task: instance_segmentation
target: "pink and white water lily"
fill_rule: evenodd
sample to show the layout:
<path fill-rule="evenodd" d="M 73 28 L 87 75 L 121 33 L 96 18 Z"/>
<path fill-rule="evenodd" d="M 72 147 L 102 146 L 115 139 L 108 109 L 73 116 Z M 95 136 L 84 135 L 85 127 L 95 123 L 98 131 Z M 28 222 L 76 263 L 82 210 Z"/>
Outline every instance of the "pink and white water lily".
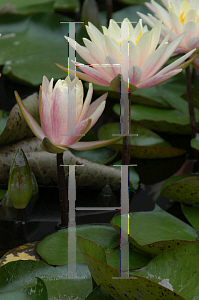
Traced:
<path fill-rule="evenodd" d="M 46 151 L 53 153 L 60 153 L 70 148 L 78 150 L 88 150 L 107 146 L 120 140 L 124 136 L 109 140 L 86 142 L 78 142 L 94 125 L 101 115 L 104 110 L 107 96 L 108 93 L 104 94 L 92 103 L 91 100 L 93 92 L 93 88 L 91 82 L 89 85 L 89 89 L 85 100 L 83 104 L 83 86 L 81 80 L 75 78 L 72 82 L 69 76 L 64 80 L 58 80 L 53 89 L 53 79 L 49 82 L 46 76 L 43 76 L 43 80 L 39 95 L 39 111 L 41 124 L 41 128 L 38 124 L 27 110 L 17 92 L 15 91 L 16 100 L 26 121 L 33 132 L 42 142 L 41 147 Z M 76 119 L 74 124 L 75 117 Z"/>
<path fill-rule="evenodd" d="M 166 67 L 161 69 L 174 52 L 185 36 L 184 32 L 170 43 L 168 43 L 172 32 L 170 30 L 157 48 L 160 37 L 162 22 L 158 20 L 150 32 L 146 26 L 143 27 L 141 18 L 134 28 L 129 20 L 125 18 L 120 26 L 111 18 L 108 29 L 102 25 L 103 34 L 91 23 L 86 27 L 87 32 L 90 37 L 91 41 L 83 37 L 85 48 L 72 39 L 65 36 L 69 43 L 89 65 L 82 64 L 72 61 L 77 67 L 85 73 L 70 70 L 70 74 L 78 76 L 81 79 L 103 86 L 110 86 L 114 88 L 113 82 L 119 75 L 123 80 L 131 85 L 131 91 L 141 88 L 151 87 L 156 85 L 181 72 L 181 64 L 196 50 L 193 49 L 177 60 Z M 60 68 L 68 73 L 68 68 L 55 64 Z"/>
<path fill-rule="evenodd" d="M 162 0 L 163 7 L 153 0 L 151 0 L 151 3 L 145 3 L 146 6 L 151 10 L 154 15 L 148 14 L 148 16 L 138 12 L 138 14 L 149 26 L 153 27 L 160 19 L 163 22 L 161 31 L 162 39 L 168 34 L 168 32 L 172 31 L 168 41 L 173 42 L 177 37 L 183 33 L 187 33 L 185 35 L 174 52 L 174 54 L 181 53 L 186 53 L 191 50 L 196 49 L 195 53 L 199 52 L 199 0 Z M 197 57 L 193 62 L 193 66 L 199 71 L 199 60 Z"/>

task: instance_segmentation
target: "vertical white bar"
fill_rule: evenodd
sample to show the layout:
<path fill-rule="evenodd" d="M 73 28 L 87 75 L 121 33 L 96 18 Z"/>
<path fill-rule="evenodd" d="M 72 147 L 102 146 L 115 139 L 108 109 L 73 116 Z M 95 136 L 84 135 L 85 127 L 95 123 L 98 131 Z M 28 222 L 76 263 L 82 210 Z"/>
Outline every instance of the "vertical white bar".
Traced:
<path fill-rule="evenodd" d="M 128 240 L 129 226 L 129 197 L 128 176 L 128 165 L 122 165 L 121 168 L 121 222 L 120 243 L 120 248 L 121 252 L 120 253 L 121 257 L 120 266 L 120 277 L 123 278 L 129 277 L 129 244 Z M 125 274 L 121 272 L 125 270 Z"/>
<path fill-rule="evenodd" d="M 68 90 L 68 100 L 69 98 L 68 105 L 68 112 L 69 110 L 70 114 L 68 114 L 68 132 L 70 136 L 75 136 L 76 134 L 76 128 L 75 128 L 76 124 L 76 93 L 75 91 L 75 95 Z M 76 50 L 74 49 L 69 45 L 68 66 L 68 72 L 70 76 L 70 71 L 69 69 L 76 71 L 76 67 L 71 61 L 71 60 L 76 61 Z M 75 35 L 75 22 L 69 22 L 69 38 L 75 40 L 76 36 Z M 69 131 L 72 129 L 74 129 L 75 130 Z"/>
<path fill-rule="evenodd" d="M 71 279 L 75 279 L 76 277 L 76 230 L 75 211 L 76 191 L 76 186 L 75 169 L 75 165 L 69 165 L 69 171 L 68 186 L 68 190 L 69 210 L 69 214 L 68 235 L 68 278 Z"/>

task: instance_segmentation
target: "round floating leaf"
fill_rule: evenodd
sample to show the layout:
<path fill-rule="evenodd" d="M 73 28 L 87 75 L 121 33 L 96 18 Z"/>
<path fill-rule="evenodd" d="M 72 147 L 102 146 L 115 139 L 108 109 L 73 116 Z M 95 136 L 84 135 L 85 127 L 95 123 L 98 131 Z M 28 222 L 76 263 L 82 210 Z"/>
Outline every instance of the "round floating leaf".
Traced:
<path fill-rule="evenodd" d="M 9 10 L 9 12 L 21 13 L 22 14 L 27 14 L 39 12 L 46 12 L 50 11 L 53 12 L 53 5 L 54 1 L 50 0 L 31 0 L 27 1 L 19 0 L 10 0 L 8 4 L 8 1 L 6 0 L 1 0 L 0 3 L 0 10 L 2 10 L 2 12 L 5 8 L 6 11 Z"/>
<path fill-rule="evenodd" d="M 91 150 L 83 151 L 79 151 L 72 149 L 69 150 L 74 154 L 74 155 L 88 160 L 99 164 L 103 164 L 104 165 L 109 164 L 114 160 L 117 155 L 118 152 L 110 149 L 104 148 L 100 148 Z"/>
<path fill-rule="evenodd" d="M 173 109 L 164 109 L 152 107 L 141 105 L 131 105 L 131 118 L 133 122 L 147 127 L 151 129 L 156 130 L 167 132 L 173 132 L 181 134 L 191 134 L 190 127 L 189 116 L 184 115 L 178 111 Z M 197 124 L 197 131 L 199 131 L 199 111 L 195 108 L 195 115 Z M 120 105 L 115 103 L 113 109 L 116 114 L 120 115 Z"/>
<path fill-rule="evenodd" d="M 174 148 L 168 143 L 155 133 L 149 129 L 144 127 L 137 124 L 131 124 L 131 128 L 130 133 L 138 136 L 131 136 L 130 144 L 131 142 L 130 151 L 130 155 L 137 158 L 158 158 L 173 157 L 181 155 L 187 151 L 180 149 Z M 109 123 L 100 127 L 98 134 L 99 139 L 108 139 L 112 138 L 112 134 L 120 134 L 120 123 Z M 115 144 L 108 146 L 112 149 L 118 149 L 118 151 L 122 153 L 123 145 L 123 141 L 121 140 Z"/>
<path fill-rule="evenodd" d="M 14 300 L 18 299 L 23 300 L 49 300 L 46 286 L 44 282 L 41 278 L 37 278 L 37 284 L 30 287 L 26 287 L 21 290 L 22 291 L 17 291 L 9 293 L 10 292 L 4 293 L 0 293 L 0 300 Z"/>
<path fill-rule="evenodd" d="M 199 231 L 199 217 L 198 219 L 199 213 L 199 205 L 195 205 L 189 206 L 181 204 L 181 207 L 183 212 L 187 219 L 195 229 L 198 233 Z"/>
<path fill-rule="evenodd" d="M 78 13 L 80 10 L 80 1 L 78 0 L 72 0 L 74 1 L 68 0 L 56 0 L 53 7 L 54 9 L 59 11 L 63 11 L 68 12 L 66 11 L 72 12 L 70 11 Z"/>
<path fill-rule="evenodd" d="M 101 292 L 100 286 L 98 286 L 84 299 L 87 300 L 110 300 L 114 298 L 111 298 L 105 295 Z"/>
<path fill-rule="evenodd" d="M 84 255 L 85 259 L 93 278 L 97 285 L 100 285 L 102 292 L 106 295 L 115 299 L 127 300 L 128 299 L 147 299 L 151 300 L 158 299 L 163 300 L 167 299 L 174 300 L 186 300 L 174 292 L 167 288 L 149 279 L 143 277 L 132 275 L 127 278 L 120 278 L 120 270 L 116 269 L 109 265 L 103 260 L 104 250 L 96 247 L 99 246 L 95 243 L 90 241 L 89 242 L 81 237 L 77 237 L 77 241 L 80 248 Z M 92 256 L 92 252 L 89 246 L 91 243 L 96 244 L 92 246 L 96 248 L 95 255 L 96 256 Z M 164 260 L 163 271 L 167 268 L 167 264 Z M 173 267 L 175 271 L 175 264 L 172 264 Z"/>
<path fill-rule="evenodd" d="M 0 65 L 4 64 L 3 71 L 10 79 L 19 81 L 28 84 L 37 85 L 41 84 L 44 73 L 49 80 L 53 78 L 57 79 L 66 77 L 66 75 L 58 68 L 53 64 L 56 62 L 63 65 L 67 65 L 68 50 L 68 43 L 63 36 L 68 34 L 68 24 L 60 24 L 60 21 L 69 22 L 73 20 L 68 17 L 53 13 L 40 13 L 27 16 L 13 14 L 11 19 L 9 14 L 1 14 L 1 33 L 0 46 L 1 50 Z M 78 42 L 81 42 L 82 38 L 85 34 L 85 30 L 80 24 L 76 26 L 76 38 Z M 77 61 L 82 63 L 82 59 L 77 54 Z"/>
<path fill-rule="evenodd" d="M 64 229 L 57 232 L 45 238 L 37 247 L 37 251 L 41 257 L 51 265 L 62 265 L 68 263 L 68 255 L 66 255 L 68 247 L 68 229 Z M 105 249 L 114 248 L 119 245 L 120 237 L 118 233 L 109 225 L 103 225 L 86 225 L 76 226 L 76 236 L 80 235 L 90 240 L 94 241 L 100 245 Z M 76 249 L 76 263 L 86 263 L 81 252 L 77 246 Z"/>
<path fill-rule="evenodd" d="M 159 284 L 173 291 L 183 297 L 183 299 L 189 300 L 198 299 L 199 295 L 199 273 L 198 269 L 199 253 L 199 242 L 194 242 L 189 244 L 181 245 L 172 249 L 165 251 L 156 257 L 145 267 L 139 270 L 129 272 L 131 275 L 142 276 Z M 170 299 L 170 297 L 166 297 L 163 299 Z"/>
<path fill-rule="evenodd" d="M 191 242 L 196 240 L 198 235 L 195 229 L 188 225 L 182 221 L 163 210 L 156 205 L 154 211 L 144 212 L 135 212 L 129 213 L 129 242 L 138 248 L 148 253 L 155 255 L 161 253 L 162 251 L 178 245 Z M 114 217 L 111 221 L 112 226 L 116 229 L 118 233 L 120 232 L 121 222 L 121 216 L 119 215 Z"/>
<path fill-rule="evenodd" d="M 196 137 L 193 139 L 191 139 L 191 147 L 192 147 L 197 150 L 199 151 L 199 133 L 196 133 Z"/>
<path fill-rule="evenodd" d="M 166 181 L 163 185 L 161 189 L 161 193 L 160 194 L 165 197 L 171 199 L 175 201 L 186 203 L 194 204 L 199 203 L 199 175 L 197 174 L 187 174 L 183 175 L 175 176 Z"/>
<path fill-rule="evenodd" d="M 88 268 L 85 264 L 76 264 L 76 274 L 75 279 L 68 278 L 68 265 L 65 265 L 56 267 L 52 267 L 40 261 L 18 261 L 16 262 L 11 262 L 1 267 L 0 270 L 1 277 L 0 278 L 0 295 L 6 293 L 10 293 L 22 290 L 22 289 L 34 287 L 37 283 L 37 277 L 41 278 L 44 283 L 46 287 L 49 300 L 58 299 L 62 300 L 69 299 L 77 299 L 84 300 L 87 295 L 91 292 L 92 288 L 92 284 L 91 275 Z M 36 299 L 34 298 L 27 298 L 30 299 Z"/>

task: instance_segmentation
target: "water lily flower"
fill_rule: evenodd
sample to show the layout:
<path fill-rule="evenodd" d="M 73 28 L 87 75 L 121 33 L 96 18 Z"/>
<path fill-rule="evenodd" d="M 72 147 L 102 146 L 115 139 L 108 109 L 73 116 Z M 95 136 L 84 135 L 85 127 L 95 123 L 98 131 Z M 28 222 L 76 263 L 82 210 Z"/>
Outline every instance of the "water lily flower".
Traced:
<path fill-rule="evenodd" d="M 164 7 L 160 5 L 153 0 L 151 0 L 151 3 L 144 3 L 155 15 L 148 14 L 148 16 L 138 12 L 138 14 L 146 23 L 152 27 L 161 19 L 163 23 L 161 33 L 163 39 L 172 29 L 172 32 L 169 38 L 169 41 L 174 41 L 177 37 L 183 33 L 187 33 L 186 34 L 179 44 L 174 53 L 174 54 L 181 53 L 186 53 L 191 50 L 196 49 L 195 53 L 199 53 L 199 1 L 195 0 L 161 0 Z M 198 57 L 193 61 L 193 65 L 199 72 L 199 58 Z"/>
<path fill-rule="evenodd" d="M 90 104 L 92 96 L 93 90 L 92 84 L 90 82 L 88 92 L 84 104 L 83 103 L 83 86 L 81 80 L 75 78 L 72 82 L 69 76 L 64 80 L 58 80 L 53 89 L 53 79 L 49 82 L 46 76 L 43 76 L 43 80 L 39 95 L 39 111 L 41 124 L 41 128 L 38 124 L 27 110 L 17 92 L 15 91 L 16 100 L 26 121 L 33 132 L 42 142 L 41 147 L 46 151 L 53 153 L 61 153 L 70 148 L 78 150 L 88 150 L 107 146 L 120 140 L 124 135 L 111 140 L 87 142 L 78 142 L 91 128 L 96 122 L 101 115 L 105 107 L 105 102 L 108 92 L 100 97 L 91 104 Z M 73 116 L 71 119 L 71 115 L 74 116 L 76 111 L 76 123 L 73 127 Z"/>
<path fill-rule="evenodd" d="M 114 89 L 119 90 L 115 85 L 120 79 L 127 83 L 129 82 L 131 92 L 139 88 L 146 88 L 156 85 L 181 72 L 181 63 L 185 61 L 195 50 L 190 51 L 185 55 L 161 70 L 160 70 L 171 56 L 178 46 L 186 33 L 180 35 L 169 44 L 168 41 L 171 34 L 171 30 L 166 36 L 157 49 L 156 48 L 159 42 L 162 21 L 158 21 L 150 32 L 146 26 L 143 27 L 141 18 L 134 28 L 129 20 L 125 17 L 120 27 L 114 20 L 110 20 L 109 29 L 102 25 L 103 35 L 91 22 L 86 28 L 91 41 L 85 38 L 83 40 L 86 47 L 81 46 L 71 38 L 65 37 L 69 43 L 89 65 L 86 65 L 71 61 L 85 73 L 70 70 L 71 74 L 77 76 L 81 79 L 103 86 L 110 86 Z M 55 64 L 60 68 L 68 73 L 68 68 Z"/>

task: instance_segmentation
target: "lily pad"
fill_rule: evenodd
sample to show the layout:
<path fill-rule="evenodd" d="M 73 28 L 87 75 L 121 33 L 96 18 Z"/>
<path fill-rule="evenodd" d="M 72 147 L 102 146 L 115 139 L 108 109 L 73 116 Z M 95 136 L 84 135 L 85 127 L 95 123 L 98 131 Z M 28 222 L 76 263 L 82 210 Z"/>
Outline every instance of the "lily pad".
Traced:
<path fill-rule="evenodd" d="M 18 104 L 16 104 L 12 109 L 7 120 L 6 125 L 4 121 L 5 126 L 2 130 L 0 137 L 0 145 L 5 145 L 19 141 L 34 136 L 34 135 L 25 120 L 19 108 Z M 34 119 L 40 124 L 39 112 L 38 107 L 38 95 L 39 94 L 35 93 L 32 95 L 27 97 L 23 102 L 25 106 L 28 110 Z"/>
<path fill-rule="evenodd" d="M 191 134 L 190 126 L 189 117 L 184 115 L 175 109 L 164 109 L 134 104 L 136 105 L 131 105 L 131 118 L 134 123 L 142 125 L 154 130 L 157 130 L 165 132 L 173 132 L 181 134 Z M 199 132 L 199 112 L 195 107 L 195 115 L 197 124 L 197 129 Z M 120 115 L 120 105 L 115 103 L 113 109 L 116 114 Z"/>
<path fill-rule="evenodd" d="M 163 210 L 156 205 L 154 210 L 149 212 L 135 212 L 129 213 L 129 242 L 139 249 L 153 255 L 156 255 L 169 248 L 174 247 L 178 245 L 191 242 L 196 241 L 198 235 L 195 229 L 188 225 L 182 221 Z M 119 215 L 114 217 L 111 221 L 111 225 L 116 229 L 118 233 L 120 232 L 121 216 Z"/>
<path fill-rule="evenodd" d="M 156 257 L 145 267 L 139 270 L 129 272 L 132 275 L 141 276 L 153 281 L 169 289 L 174 292 L 183 297 L 183 299 L 189 300 L 198 299 L 199 295 L 199 274 L 198 270 L 199 250 L 199 242 L 194 242 L 189 244 L 181 245 L 172 249 L 165 251 Z M 171 298 L 167 297 L 166 300 Z"/>
<path fill-rule="evenodd" d="M 101 292 L 100 286 L 98 286 L 84 299 L 87 300 L 109 300 L 113 299 L 111 296 L 111 298 L 105 295 Z"/>
<path fill-rule="evenodd" d="M 144 127 L 137 124 L 131 124 L 131 128 L 130 133 L 138 136 L 131 136 L 130 144 L 131 142 L 130 151 L 130 155 L 137 158 L 158 158 L 173 157 L 181 155 L 187 151 L 181 149 L 173 148 L 169 143 L 165 141 L 159 136 L 153 132 L 149 129 Z M 112 138 L 112 134 L 120 134 L 120 123 L 109 123 L 100 127 L 98 134 L 99 139 L 108 139 Z M 112 149 L 118 149 L 118 151 L 122 153 L 123 145 L 122 139 L 120 141 L 114 144 L 109 146 Z"/>
<path fill-rule="evenodd" d="M 62 265 L 68 263 L 68 229 L 64 229 L 57 232 L 45 238 L 37 247 L 37 251 L 41 257 L 51 265 Z M 88 239 L 97 243 L 106 250 L 112 249 L 118 246 L 120 242 L 120 236 L 111 225 L 104 225 L 98 224 L 100 225 L 86 225 L 76 226 L 76 235 L 80 235 Z M 76 247 L 76 263 L 85 263 L 84 257 L 78 247 Z"/>
<path fill-rule="evenodd" d="M 16 292 L 26 288 L 30 288 L 36 285 L 37 281 L 36 276 L 42 279 L 46 286 L 48 297 L 49 300 L 57 299 L 64 300 L 74 299 L 78 297 L 79 300 L 84 300 L 87 295 L 91 292 L 92 288 L 92 282 L 90 273 L 87 266 L 84 264 L 76 264 L 76 275 L 75 279 L 68 278 L 68 265 L 66 265 L 55 267 L 50 266 L 41 261 L 19 261 L 15 262 L 11 262 L 1 267 L 0 270 L 1 277 L 0 278 L 0 294 Z M 27 298 L 30 299 L 36 299 L 34 298 Z"/>
<path fill-rule="evenodd" d="M 115 299 L 127 300 L 128 299 L 150 299 L 148 300 L 161 299 L 180 300 L 185 299 L 169 289 L 149 279 L 143 277 L 132 275 L 125 279 L 120 277 L 120 270 L 117 269 L 107 264 L 104 258 L 105 252 L 103 248 L 99 248 L 97 244 L 81 237 L 77 237 L 78 246 L 80 247 L 93 278 L 97 285 L 101 285 L 100 286 L 102 293 L 106 295 Z M 95 256 L 91 255 L 94 253 L 91 250 L 91 243 L 93 244 L 92 249 L 95 249 Z M 163 271 L 168 267 L 164 260 L 164 265 Z M 173 268 L 175 268 L 175 264 L 172 264 Z"/>
<path fill-rule="evenodd" d="M 199 133 L 196 133 L 196 137 L 193 139 L 191 139 L 191 147 L 199 151 Z"/>
<path fill-rule="evenodd" d="M 37 284 L 30 287 L 26 287 L 19 291 L 15 291 L 10 293 L 8 292 L 4 293 L 0 293 L 0 300 L 14 300 L 18 299 L 23 300 L 49 300 L 46 286 L 44 282 L 41 278 L 37 278 Z"/>
<path fill-rule="evenodd" d="M 181 204 L 181 207 L 183 212 L 187 219 L 190 223 L 195 229 L 198 233 L 199 231 L 199 217 L 198 219 L 199 213 L 199 205 L 195 205 L 189 206 Z"/>
<path fill-rule="evenodd" d="M 167 180 L 162 186 L 160 194 L 165 197 L 171 199 L 175 201 L 186 203 L 193 204 L 199 203 L 199 175 L 197 174 L 187 174 L 183 175 L 175 176 Z"/>
<path fill-rule="evenodd" d="M 3 70 L 3 74 L 7 75 L 11 80 L 15 80 L 26 84 L 37 85 L 41 84 L 43 75 L 47 75 L 48 79 L 55 78 L 55 80 L 66 77 L 66 75 L 58 68 L 54 65 L 54 61 L 63 65 L 67 65 L 68 49 L 68 44 L 63 35 L 68 35 L 68 22 L 73 21 L 68 17 L 53 13 L 38 13 L 26 16 L 16 14 L 12 14 L 12 19 L 9 14 L 1 14 L 1 34 L 0 45 L 1 51 L 0 64 L 4 65 Z M 79 43 L 85 34 L 85 30 L 80 24 L 76 26 L 76 38 Z M 82 60 L 77 54 L 77 61 L 82 62 Z M 65 21 L 67 24 L 60 24 L 60 21 Z"/>

